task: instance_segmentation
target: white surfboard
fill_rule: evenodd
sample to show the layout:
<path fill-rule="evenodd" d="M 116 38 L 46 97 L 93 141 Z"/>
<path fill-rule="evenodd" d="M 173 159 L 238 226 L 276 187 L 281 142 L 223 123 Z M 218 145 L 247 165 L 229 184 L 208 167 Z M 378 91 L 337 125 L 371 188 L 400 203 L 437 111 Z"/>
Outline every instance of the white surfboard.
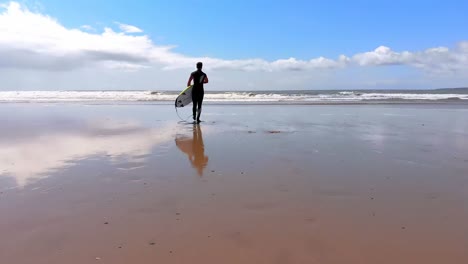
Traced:
<path fill-rule="evenodd" d="M 189 105 L 192 101 L 192 91 L 193 85 L 190 85 L 179 94 L 175 101 L 175 107 L 178 108 L 183 107 Z"/>

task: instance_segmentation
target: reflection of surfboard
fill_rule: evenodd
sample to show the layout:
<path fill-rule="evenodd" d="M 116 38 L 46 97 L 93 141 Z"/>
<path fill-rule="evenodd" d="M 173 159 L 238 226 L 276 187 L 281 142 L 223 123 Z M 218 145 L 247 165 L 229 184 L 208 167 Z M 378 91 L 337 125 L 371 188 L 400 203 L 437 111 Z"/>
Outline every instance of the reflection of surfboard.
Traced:
<path fill-rule="evenodd" d="M 193 147 L 193 138 L 191 138 L 184 136 L 176 136 L 176 139 L 175 139 L 177 147 L 183 152 L 189 156 L 192 156 L 194 152 Z"/>
<path fill-rule="evenodd" d="M 193 85 L 192 85 L 190 86 L 189 86 L 181 92 L 177 98 L 176 97 L 175 105 L 176 109 L 178 107 L 183 107 L 189 105 L 192 101 L 192 89 Z"/>

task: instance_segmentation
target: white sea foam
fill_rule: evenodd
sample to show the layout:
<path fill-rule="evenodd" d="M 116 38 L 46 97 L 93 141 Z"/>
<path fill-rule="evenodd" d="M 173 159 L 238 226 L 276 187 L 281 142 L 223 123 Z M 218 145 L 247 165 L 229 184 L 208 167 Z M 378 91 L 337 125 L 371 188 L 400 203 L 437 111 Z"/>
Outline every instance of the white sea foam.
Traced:
<path fill-rule="evenodd" d="M 288 102 L 292 103 L 311 102 L 348 102 L 371 101 L 408 100 L 446 100 L 451 99 L 468 100 L 468 94 L 417 93 L 363 92 L 341 91 L 335 92 L 326 92 L 322 93 L 300 92 L 291 93 L 283 92 L 263 92 L 259 93 L 249 92 L 218 92 L 205 94 L 205 101 L 214 102 Z M 0 91 L 0 102 L 102 102 L 117 102 L 162 101 L 173 102 L 177 96 L 176 92 L 127 91 L 126 91 Z"/>

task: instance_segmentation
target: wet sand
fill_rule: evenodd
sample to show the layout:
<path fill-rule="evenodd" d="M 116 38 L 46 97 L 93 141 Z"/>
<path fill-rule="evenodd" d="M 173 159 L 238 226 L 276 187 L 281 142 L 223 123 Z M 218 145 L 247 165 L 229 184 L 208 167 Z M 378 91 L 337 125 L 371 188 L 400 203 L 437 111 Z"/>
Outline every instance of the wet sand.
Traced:
<path fill-rule="evenodd" d="M 343 106 L 206 105 L 203 117 L 205 121 L 198 126 L 178 120 L 171 105 L 1 104 L 0 113 L 0 264 L 109 263 L 304 263 L 337 264 L 468 263 L 468 107 L 461 105 L 367 105 Z"/>

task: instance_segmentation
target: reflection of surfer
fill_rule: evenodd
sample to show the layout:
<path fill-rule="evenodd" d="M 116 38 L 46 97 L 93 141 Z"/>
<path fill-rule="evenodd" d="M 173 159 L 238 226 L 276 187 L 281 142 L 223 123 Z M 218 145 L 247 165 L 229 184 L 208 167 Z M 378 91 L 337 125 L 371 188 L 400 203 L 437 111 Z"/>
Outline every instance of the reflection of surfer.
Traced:
<path fill-rule="evenodd" d="M 208 163 L 208 156 L 205 155 L 204 148 L 203 138 L 201 129 L 199 125 L 194 125 L 193 132 L 193 137 L 191 138 L 184 137 L 176 138 L 176 144 L 181 151 L 185 153 L 188 157 L 192 165 L 197 171 L 199 176 L 203 176 L 203 171 L 206 167 Z"/>

